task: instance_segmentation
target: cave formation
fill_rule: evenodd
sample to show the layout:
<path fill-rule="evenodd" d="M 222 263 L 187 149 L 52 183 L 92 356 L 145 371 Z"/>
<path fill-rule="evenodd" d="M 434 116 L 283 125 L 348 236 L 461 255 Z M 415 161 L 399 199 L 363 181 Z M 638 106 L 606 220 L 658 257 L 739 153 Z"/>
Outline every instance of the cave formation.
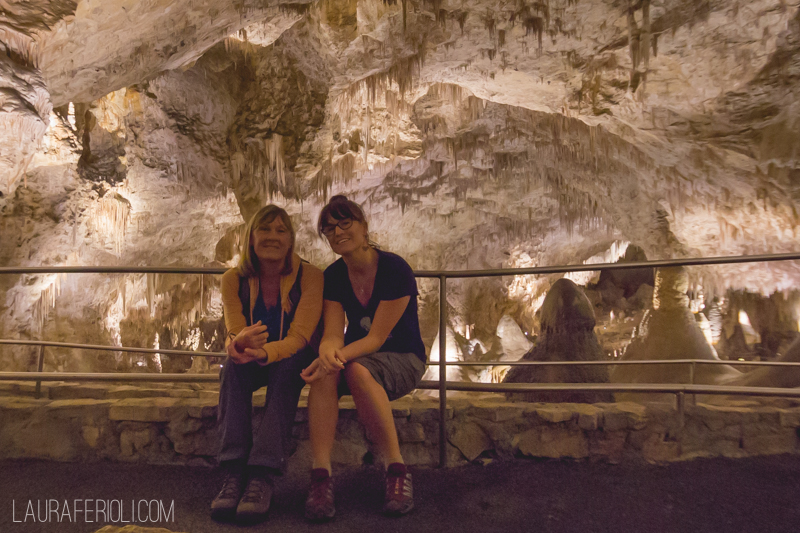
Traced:
<path fill-rule="evenodd" d="M 476 269 L 626 261 L 634 257 L 656 259 L 797 251 L 800 186 L 800 9 L 781 0 L 646 0 L 625 3 L 595 0 L 390 2 L 379 0 L 269 3 L 259 0 L 154 0 L 147 2 L 72 0 L 10 0 L 0 10 L 0 266 L 158 265 L 227 267 L 235 263 L 243 220 L 268 201 L 287 207 L 298 229 L 298 253 L 323 268 L 334 256 L 314 232 L 315 217 L 330 194 L 345 193 L 365 206 L 374 240 L 418 269 Z M 211 275 L 80 275 L 0 275 L 0 337 L 195 350 L 220 350 L 223 337 L 218 279 Z M 681 302 L 704 349 L 728 360 L 782 358 L 798 331 L 800 266 L 796 261 L 688 268 Z M 448 284 L 449 339 L 457 359 L 508 361 L 501 319 L 510 317 L 533 343 L 543 334 L 539 308 L 559 275 L 457 280 Z M 594 329 L 606 359 L 622 357 L 652 304 L 652 282 L 578 273 L 566 276 L 584 290 L 598 322 Z M 189 362 L 55 349 L 44 370 L 115 370 L 186 371 Z M 429 349 L 438 335 L 436 281 L 422 279 L 420 314 L 424 339 Z M 0 370 L 31 369 L 34 359 L 29 348 L 1 347 Z M 500 381 L 491 371 L 464 370 L 462 379 Z"/>

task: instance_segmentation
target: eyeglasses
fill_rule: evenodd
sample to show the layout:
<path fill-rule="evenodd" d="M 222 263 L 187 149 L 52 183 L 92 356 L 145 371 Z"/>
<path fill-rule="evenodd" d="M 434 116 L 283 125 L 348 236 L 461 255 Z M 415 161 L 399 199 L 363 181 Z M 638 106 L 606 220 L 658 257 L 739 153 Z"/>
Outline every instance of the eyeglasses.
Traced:
<path fill-rule="evenodd" d="M 339 221 L 335 224 L 330 224 L 323 226 L 322 232 L 326 237 L 330 237 L 334 235 L 337 225 L 340 229 L 345 230 L 349 229 L 352 226 L 353 220 L 349 218 L 346 218 Z"/>

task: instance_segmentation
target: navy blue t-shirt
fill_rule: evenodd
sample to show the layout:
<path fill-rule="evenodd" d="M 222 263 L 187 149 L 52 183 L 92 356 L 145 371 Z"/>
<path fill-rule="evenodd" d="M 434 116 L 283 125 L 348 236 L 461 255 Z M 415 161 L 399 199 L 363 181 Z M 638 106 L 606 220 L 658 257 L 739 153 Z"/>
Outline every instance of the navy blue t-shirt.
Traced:
<path fill-rule="evenodd" d="M 281 339 L 282 337 L 280 330 L 281 324 L 281 309 L 280 305 L 273 305 L 267 309 L 260 291 L 253 310 L 253 323 L 261 321 L 262 325 L 267 326 L 268 338 L 267 342 L 273 342 Z"/>
<path fill-rule="evenodd" d="M 394 300 L 407 296 L 411 297 L 403 314 L 378 352 L 414 353 L 424 363 L 426 359 L 425 350 L 419 327 L 417 298 L 418 292 L 415 278 L 411 267 L 398 255 L 376 249 L 378 253 L 378 266 L 372 294 L 366 308 L 359 302 L 353 290 L 348 274 L 347 266 L 341 257 L 324 271 L 324 299 L 341 303 L 347 316 L 348 324 L 345 336 L 345 346 L 366 337 L 380 302 Z"/>

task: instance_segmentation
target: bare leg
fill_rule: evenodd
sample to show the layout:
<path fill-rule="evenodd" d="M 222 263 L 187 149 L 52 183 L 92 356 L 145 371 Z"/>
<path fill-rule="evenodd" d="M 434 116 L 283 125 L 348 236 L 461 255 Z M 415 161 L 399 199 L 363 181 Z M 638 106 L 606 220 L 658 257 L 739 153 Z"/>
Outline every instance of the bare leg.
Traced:
<path fill-rule="evenodd" d="M 389 400 L 385 390 L 375 380 L 367 369 L 356 362 L 348 363 L 344 371 L 347 382 L 355 403 L 360 420 L 367 429 L 371 438 L 373 438 L 386 465 L 393 463 L 403 463 L 393 415 Z"/>
<path fill-rule="evenodd" d="M 331 473 L 331 453 L 334 442 L 338 416 L 338 400 L 337 387 L 340 374 L 336 373 L 326 376 L 312 383 L 309 393 L 308 406 L 310 439 L 311 443 L 313 460 L 313 468 L 325 468 Z"/>

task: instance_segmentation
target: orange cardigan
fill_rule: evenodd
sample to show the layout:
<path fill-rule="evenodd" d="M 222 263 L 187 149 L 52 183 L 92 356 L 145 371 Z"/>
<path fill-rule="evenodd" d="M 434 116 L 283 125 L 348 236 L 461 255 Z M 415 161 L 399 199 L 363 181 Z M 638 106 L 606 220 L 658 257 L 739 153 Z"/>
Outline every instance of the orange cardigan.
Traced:
<path fill-rule="evenodd" d="M 303 273 L 301 281 L 301 296 L 292 322 L 285 338 L 269 339 L 263 347 L 267 355 L 266 360 L 258 360 L 260 364 L 264 365 L 288 358 L 307 346 L 318 325 L 322 311 L 324 277 L 322 271 L 307 262 L 303 267 Z M 224 273 L 221 280 L 221 289 L 225 321 L 228 334 L 225 345 L 227 347 L 235 336 L 246 327 L 247 322 L 243 314 L 242 303 L 239 297 L 239 284 L 240 276 L 237 268 L 233 268 Z M 291 312 L 291 303 L 289 293 L 296 279 L 301 260 L 297 254 L 292 255 L 292 273 L 280 277 L 280 296 L 282 309 L 281 320 L 281 335 L 283 328 L 283 321 L 285 314 Z M 260 285 L 257 277 L 248 278 L 250 291 L 250 323 L 252 324 L 252 313 L 260 291 Z"/>

